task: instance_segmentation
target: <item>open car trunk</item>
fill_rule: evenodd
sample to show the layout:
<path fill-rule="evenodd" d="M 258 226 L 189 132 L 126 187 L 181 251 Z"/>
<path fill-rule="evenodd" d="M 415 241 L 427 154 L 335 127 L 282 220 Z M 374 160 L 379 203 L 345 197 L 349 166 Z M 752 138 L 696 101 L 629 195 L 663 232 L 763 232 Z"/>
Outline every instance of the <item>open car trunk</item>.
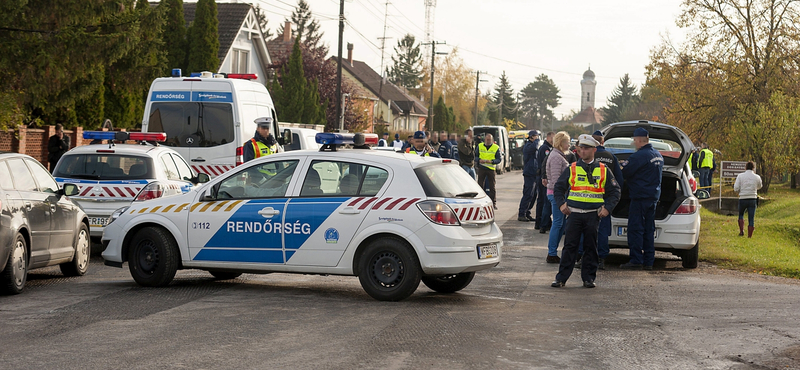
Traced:
<path fill-rule="evenodd" d="M 656 207 L 655 220 L 661 220 L 666 219 L 670 214 L 674 213 L 684 200 L 688 199 L 687 192 L 683 188 L 683 184 L 678 175 L 666 170 L 662 173 L 661 194 Z M 625 182 L 622 189 L 620 201 L 613 211 L 612 216 L 618 218 L 628 218 L 631 199 L 630 199 L 627 182 Z"/>

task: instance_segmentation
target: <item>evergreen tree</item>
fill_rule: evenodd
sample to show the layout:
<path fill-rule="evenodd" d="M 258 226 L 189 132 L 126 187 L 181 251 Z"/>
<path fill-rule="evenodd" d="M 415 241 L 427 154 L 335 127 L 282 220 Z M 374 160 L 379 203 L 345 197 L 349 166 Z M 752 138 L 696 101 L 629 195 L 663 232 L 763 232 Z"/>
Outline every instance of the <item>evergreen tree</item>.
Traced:
<path fill-rule="evenodd" d="M 214 0 L 199 0 L 197 3 L 195 17 L 189 29 L 188 36 L 189 47 L 187 67 L 187 72 L 194 72 L 207 71 L 218 72 L 219 60 L 218 55 L 220 47 L 218 33 L 217 7 Z"/>
<path fill-rule="evenodd" d="M 271 39 L 273 35 L 271 30 L 268 27 L 268 19 L 266 15 L 264 10 L 261 8 L 260 4 L 256 4 L 254 9 L 255 15 L 260 27 L 265 40 Z"/>
<path fill-rule="evenodd" d="M 320 30 L 320 25 L 318 20 L 314 18 L 309 5 L 305 0 L 298 0 L 298 4 L 289 19 L 284 20 L 293 24 L 293 36 L 300 38 L 302 44 L 312 51 L 319 51 L 323 54 L 327 54 L 327 47 L 321 44 L 322 33 Z M 283 38 L 283 27 L 278 28 L 278 38 Z"/>
<path fill-rule="evenodd" d="M 75 103 L 75 116 L 76 122 L 67 122 L 69 123 L 89 129 L 95 128 L 100 126 L 105 118 L 104 114 L 105 98 L 104 96 L 105 90 L 103 83 L 97 83 L 97 89 L 89 96 Z M 95 78 L 99 81 L 104 81 L 104 75 L 101 71 Z"/>
<path fill-rule="evenodd" d="M 396 85 L 405 87 L 408 90 L 415 92 L 421 87 L 421 82 L 424 76 L 422 69 L 422 58 L 419 44 L 415 42 L 415 37 L 410 34 L 406 34 L 404 38 L 400 40 L 394 48 L 394 56 L 391 57 L 393 64 L 387 74 L 389 80 Z"/>
<path fill-rule="evenodd" d="M 505 119 L 516 120 L 516 114 L 514 109 L 517 105 L 514 92 L 504 71 L 503 72 L 499 81 L 495 88 L 495 92 L 491 95 L 491 104 L 487 105 L 489 106 L 488 118 L 491 125 L 503 125 L 501 117 Z"/>
<path fill-rule="evenodd" d="M 317 80 L 310 82 L 305 77 L 303 69 L 303 58 L 299 38 L 295 38 L 293 50 L 288 62 L 281 70 L 279 77 L 273 80 L 271 92 L 278 116 L 284 122 L 324 124 L 325 108 L 320 103 Z"/>
<path fill-rule="evenodd" d="M 552 80 L 546 74 L 541 74 L 536 77 L 534 82 L 530 83 L 521 91 L 522 95 L 519 104 L 520 104 L 521 116 L 525 122 L 528 129 L 538 128 L 542 129 L 545 123 L 555 119 L 552 109 L 558 106 L 560 97 L 558 88 Z"/>
<path fill-rule="evenodd" d="M 183 0 L 161 0 L 159 8 L 166 8 L 166 13 L 162 36 L 167 55 L 167 72 L 173 68 L 181 68 L 185 73 L 187 70 L 187 44 L 186 35 L 187 31 L 184 17 L 183 4 Z"/>
<path fill-rule="evenodd" d="M 628 73 L 626 73 L 620 80 L 620 85 L 615 88 L 607 102 L 608 106 L 603 111 L 603 120 L 602 124 L 606 125 L 617 122 L 624 121 L 630 118 L 636 118 L 637 114 L 633 111 L 641 100 L 636 87 L 631 84 Z"/>

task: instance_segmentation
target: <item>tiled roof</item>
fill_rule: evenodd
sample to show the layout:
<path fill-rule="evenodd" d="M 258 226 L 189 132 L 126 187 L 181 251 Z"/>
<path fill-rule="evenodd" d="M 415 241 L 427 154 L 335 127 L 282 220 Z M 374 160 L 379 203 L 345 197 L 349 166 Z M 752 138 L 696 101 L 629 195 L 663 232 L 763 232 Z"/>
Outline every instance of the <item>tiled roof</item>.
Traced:
<path fill-rule="evenodd" d="M 376 96 L 379 96 L 383 101 L 390 100 L 394 103 L 401 109 L 403 114 L 409 113 L 416 115 L 427 115 L 428 111 L 422 102 L 403 92 L 402 89 L 388 81 L 381 86 L 381 76 L 369 66 L 365 63 L 361 61 L 353 60 L 352 67 L 346 59 L 343 64 L 343 68 L 356 78 Z M 336 62 L 336 58 L 331 58 L 333 62 Z"/>
<path fill-rule="evenodd" d="M 218 32 L 219 37 L 220 48 L 218 52 L 218 57 L 221 65 L 222 64 L 241 28 L 252 6 L 251 4 L 239 3 L 217 3 Z M 184 3 L 183 5 L 185 22 L 188 27 L 194 19 L 197 3 Z"/>
<path fill-rule="evenodd" d="M 570 122 L 577 124 L 598 124 L 602 122 L 603 118 L 601 112 L 592 107 L 587 107 L 573 118 Z"/>

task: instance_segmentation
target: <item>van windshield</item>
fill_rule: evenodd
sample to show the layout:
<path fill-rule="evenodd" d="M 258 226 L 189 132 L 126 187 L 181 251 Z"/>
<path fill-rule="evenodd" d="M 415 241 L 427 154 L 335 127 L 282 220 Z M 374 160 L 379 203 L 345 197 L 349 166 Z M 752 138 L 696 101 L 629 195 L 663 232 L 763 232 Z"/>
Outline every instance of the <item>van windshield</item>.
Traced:
<path fill-rule="evenodd" d="M 148 132 L 165 132 L 167 136 L 165 145 L 175 147 L 212 147 L 229 143 L 235 140 L 234 131 L 233 112 L 231 103 L 188 102 L 152 102 L 149 120 Z"/>

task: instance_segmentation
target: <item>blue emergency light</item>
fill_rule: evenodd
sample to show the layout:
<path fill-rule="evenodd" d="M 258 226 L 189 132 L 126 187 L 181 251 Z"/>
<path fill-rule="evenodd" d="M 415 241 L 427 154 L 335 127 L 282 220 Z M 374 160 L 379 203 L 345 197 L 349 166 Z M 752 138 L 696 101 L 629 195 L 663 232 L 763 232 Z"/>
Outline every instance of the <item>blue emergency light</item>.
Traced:
<path fill-rule="evenodd" d="M 327 145 L 339 145 L 354 144 L 354 134 L 350 133 L 343 134 L 341 133 L 316 133 L 315 139 L 318 144 Z"/>
<path fill-rule="evenodd" d="M 100 140 L 115 140 L 116 132 L 110 131 L 83 131 L 83 139 Z"/>
<path fill-rule="evenodd" d="M 174 77 L 182 77 L 182 70 L 179 68 L 174 68 L 173 70 L 172 68 L 171 76 Z"/>

